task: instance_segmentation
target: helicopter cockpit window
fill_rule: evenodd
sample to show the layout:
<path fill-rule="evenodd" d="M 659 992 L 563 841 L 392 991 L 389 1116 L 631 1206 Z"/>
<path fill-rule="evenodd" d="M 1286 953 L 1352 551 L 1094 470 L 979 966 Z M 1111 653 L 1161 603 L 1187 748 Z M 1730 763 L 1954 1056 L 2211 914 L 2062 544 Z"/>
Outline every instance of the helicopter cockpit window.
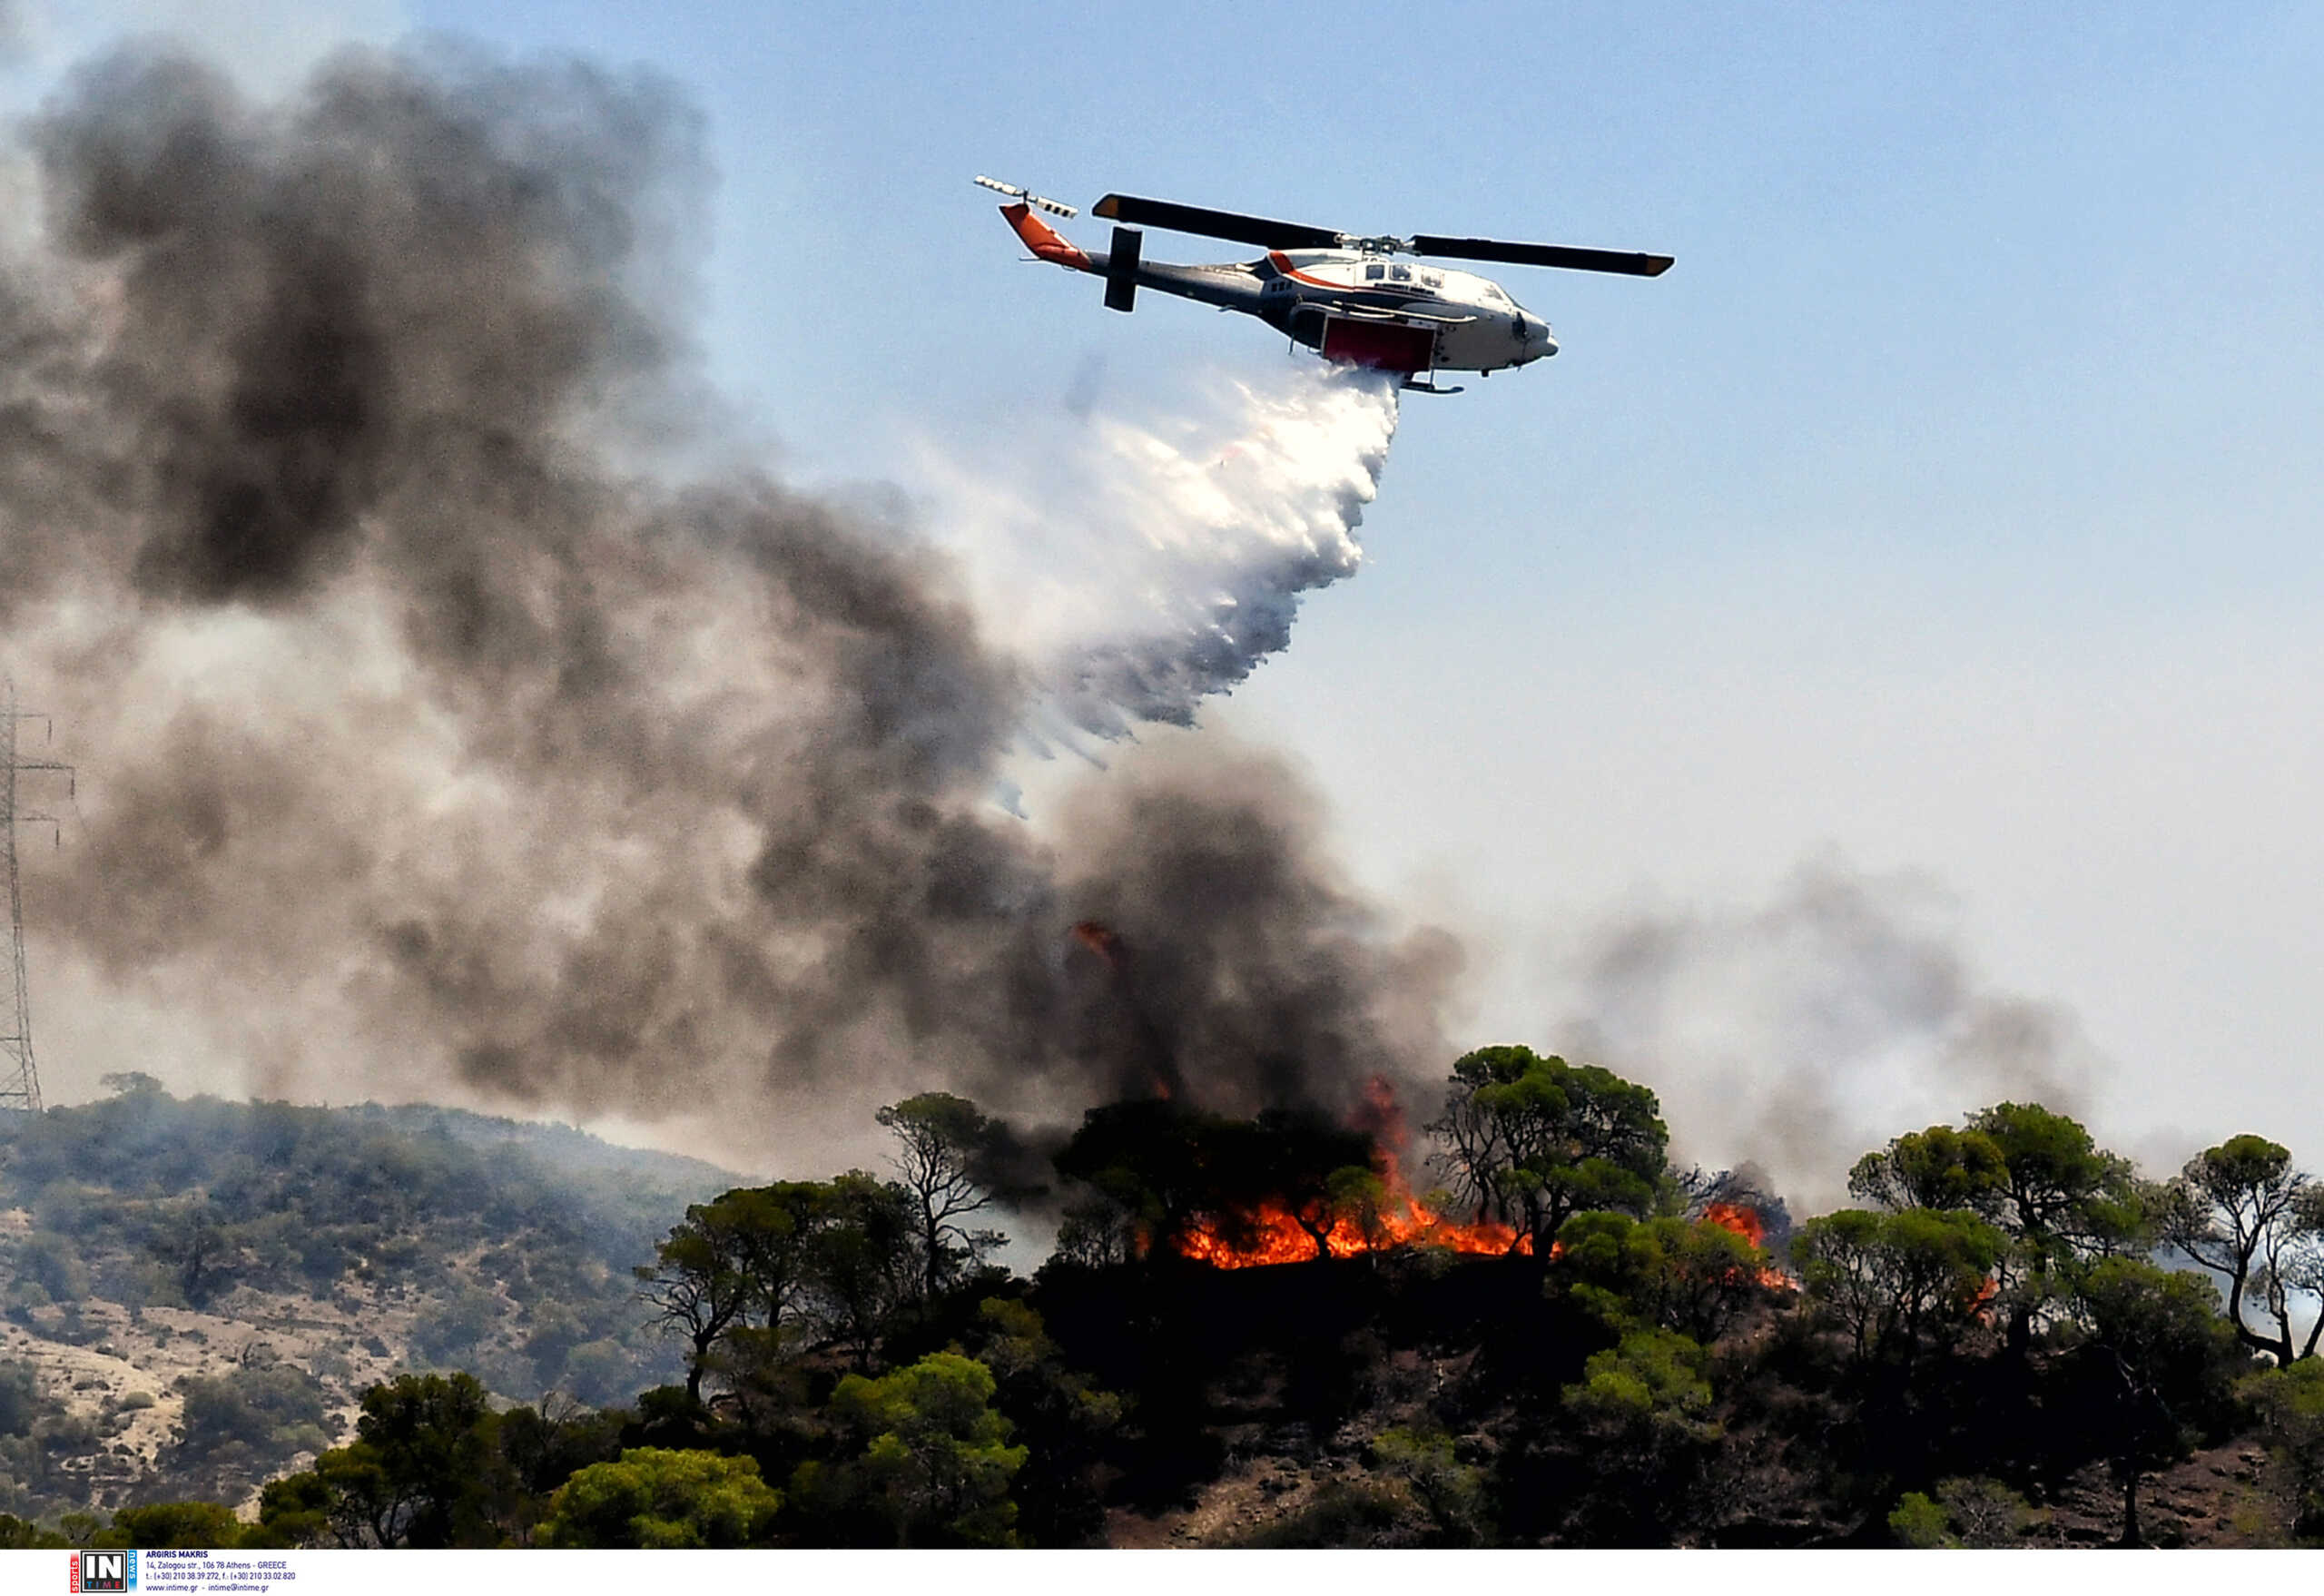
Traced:
<path fill-rule="evenodd" d="M 1443 279 L 1440 273 L 1433 271 L 1423 271 L 1419 274 L 1419 281 L 1423 288 L 1433 291 L 1440 289 L 1443 283 Z"/>
<path fill-rule="evenodd" d="M 1374 281 L 1381 280 L 1384 276 L 1386 269 L 1383 264 L 1374 263 L 1366 266 L 1364 275 L 1366 281 Z"/>
<path fill-rule="evenodd" d="M 1407 283 L 1412 281 L 1413 274 L 1410 267 L 1397 265 L 1391 268 L 1391 281 Z"/>

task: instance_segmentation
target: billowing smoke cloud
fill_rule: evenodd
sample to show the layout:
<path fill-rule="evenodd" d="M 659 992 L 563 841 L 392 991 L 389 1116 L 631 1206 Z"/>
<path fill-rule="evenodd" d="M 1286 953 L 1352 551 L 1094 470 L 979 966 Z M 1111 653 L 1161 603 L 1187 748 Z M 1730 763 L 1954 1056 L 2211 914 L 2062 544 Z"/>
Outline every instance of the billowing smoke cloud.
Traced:
<path fill-rule="evenodd" d="M 1583 961 L 1567 1046 L 1655 1087 L 1683 1150 L 1713 1164 L 1754 1158 L 1769 1167 L 1781 1189 L 1816 1207 L 1839 1198 L 1849 1165 L 1896 1135 L 2011 1098 L 2074 1112 L 2096 1059 L 2068 1011 L 1983 987 L 1960 951 L 1941 897 L 1908 881 L 1866 877 L 1829 861 L 1803 867 L 1767 907 L 1743 912 L 1640 914 L 1601 933 Z"/>
<path fill-rule="evenodd" d="M 44 923 L 92 980 L 189 1026 L 246 1039 L 269 1090 L 471 1095 L 586 1111 L 714 1119 L 735 1148 L 818 1163 L 803 1141 L 862 1125 L 883 1097 L 943 1084 L 1011 1113 L 1059 1118 L 1115 1093 L 1167 1089 L 1235 1109 L 1294 1098 L 1342 1107 L 1371 1075 L 1440 1067 L 1435 1016 L 1456 959 L 1441 939 L 1393 941 L 1321 854 L 1312 799 L 1270 758 L 1174 733 L 1095 777 L 1038 831 L 990 803 L 1000 764 L 1040 702 L 1098 731 L 1133 716 L 1178 721 L 1284 640 L 1295 593 L 1352 568 L 1354 509 L 1370 492 L 1394 414 L 1384 391 L 1319 377 L 1252 407 L 1240 457 L 1163 470 L 1111 500 L 1109 532 L 1149 537 L 1148 624 L 994 646 L 957 571 L 904 529 L 843 514 L 755 475 L 675 487 L 635 463 L 684 418 L 684 241 L 703 192 L 699 127 L 663 86 L 591 70 L 361 53 L 337 58 L 289 105 L 256 106 L 184 58 L 140 51 L 91 67 L 33 130 L 44 232 L 0 277 L 0 627 L 25 695 L 57 713 L 84 773 L 82 826 L 40 892 Z"/>

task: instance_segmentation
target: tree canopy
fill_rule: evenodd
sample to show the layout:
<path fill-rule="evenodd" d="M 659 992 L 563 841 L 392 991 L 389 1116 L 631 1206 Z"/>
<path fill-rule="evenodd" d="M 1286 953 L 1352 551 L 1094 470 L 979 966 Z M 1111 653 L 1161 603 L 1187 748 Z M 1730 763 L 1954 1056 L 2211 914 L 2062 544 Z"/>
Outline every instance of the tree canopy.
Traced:
<path fill-rule="evenodd" d="M 666 1549 L 741 1548 L 758 1543 L 766 1536 L 782 1504 L 781 1494 L 763 1482 L 757 1460 L 712 1453 L 645 1447 L 625 1450 L 616 1461 L 593 1464 L 576 1473 L 554 1493 L 537 1541 L 544 1547 Z"/>
<path fill-rule="evenodd" d="M 2162 1236 L 2201 1266 L 2224 1276 L 2230 1323 L 2246 1346 L 2270 1355 L 2280 1367 L 2315 1355 L 2324 1326 L 2324 1312 L 2314 1317 L 2304 1338 L 2296 1336 L 2294 1313 L 2299 1296 L 2324 1293 L 2324 1191 L 2293 1166 L 2289 1149 L 2257 1135 L 2242 1135 L 2204 1150 L 2191 1160 L 2164 1193 Z M 2245 1319 L 2247 1305 L 2266 1314 L 2270 1327 L 2263 1331 Z"/>
<path fill-rule="evenodd" d="M 894 1163 L 900 1186 L 909 1200 L 921 1260 L 921 1290 L 931 1296 L 965 1265 L 971 1265 L 1005 1237 L 990 1229 L 971 1229 L 962 1221 L 991 1207 L 1000 1193 L 991 1165 L 1004 1129 L 968 1099 L 945 1092 L 922 1093 L 877 1110 L 876 1120 L 893 1133 L 897 1143 Z"/>
<path fill-rule="evenodd" d="M 1596 1066 L 1576 1066 L 1521 1046 L 1494 1046 L 1469 1052 L 1454 1062 L 1443 1117 L 1429 1127 L 1443 1145 L 1436 1159 L 1460 1197 L 1481 1217 L 1498 1219 L 1531 1238 L 1536 1256 L 1544 1256 L 1560 1227 L 1577 1211 L 1600 1210 L 1645 1215 L 1665 1170 L 1669 1136 L 1654 1093 Z"/>

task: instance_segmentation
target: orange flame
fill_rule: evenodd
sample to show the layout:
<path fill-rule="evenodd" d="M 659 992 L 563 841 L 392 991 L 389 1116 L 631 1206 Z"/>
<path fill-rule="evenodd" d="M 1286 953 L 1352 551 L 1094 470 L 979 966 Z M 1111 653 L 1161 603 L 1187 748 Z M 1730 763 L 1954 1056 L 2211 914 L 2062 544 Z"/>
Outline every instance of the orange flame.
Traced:
<path fill-rule="evenodd" d="M 1247 1235 L 1247 1243 L 1238 1245 L 1226 1234 L 1226 1227 L 1209 1219 L 1198 1219 L 1176 1243 L 1181 1255 L 1226 1269 L 1311 1261 L 1322 1256 L 1346 1258 L 1411 1246 L 1433 1246 L 1469 1254 L 1531 1256 L 1531 1237 L 1499 1222 L 1452 1224 L 1407 1191 L 1393 1190 L 1375 1216 L 1333 1215 L 1327 1227 L 1321 1223 L 1322 1216 L 1309 1216 L 1323 1235 L 1320 1250 L 1316 1236 L 1285 1203 L 1271 1199 L 1238 1219 L 1234 1228 Z"/>
<path fill-rule="evenodd" d="M 1375 1077 L 1352 1119 L 1354 1128 L 1371 1133 L 1374 1140 L 1373 1164 L 1384 1193 L 1374 1212 L 1328 1214 L 1316 1207 L 1304 1216 L 1281 1200 L 1269 1199 L 1228 1222 L 1199 1218 L 1176 1243 L 1179 1254 L 1224 1269 L 1312 1261 L 1324 1256 L 1343 1259 L 1411 1246 L 1438 1246 L 1467 1254 L 1531 1256 L 1533 1239 L 1506 1224 L 1487 1220 L 1464 1225 L 1452 1222 L 1414 1195 L 1402 1172 L 1396 1145 L 1403 1139 L 1403 1113 L 1391 1084 Z"/>
<path fill-rule="evenodd" d="M 1744 1205 L 1721 1202 L 1714 1202 L 1706 1206 L 1701 1217 L 1740 1236 L 1755 1247 L 1764 1246 L 1765 1221 L 1757 1209 Z"/>
<path fill-rule="evenodd" d="M 1741 1237 L 1756 1249 L 1763 1246 L 1766 1229 L 1764 1219 L 1758 1210 L 1747 1205 L 1723 1202 L 1706 1204 L 1701 1219 L 1720 1227 Z M 1758 1269 L 1758 1284 L 1773 1287 L 1789 1287 L 1794 1284 L 1785 1273 L 1770 1266 Z"/>

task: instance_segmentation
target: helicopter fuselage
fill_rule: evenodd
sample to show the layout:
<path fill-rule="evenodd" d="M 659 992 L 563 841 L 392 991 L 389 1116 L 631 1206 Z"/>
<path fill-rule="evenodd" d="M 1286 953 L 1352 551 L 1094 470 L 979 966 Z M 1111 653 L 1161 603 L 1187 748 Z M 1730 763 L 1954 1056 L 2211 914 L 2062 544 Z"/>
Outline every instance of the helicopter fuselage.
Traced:
<path fill-rule="evenodd" d="M 1399 372 L 1410 379 L 1433 371 L 1493 371 L 1524 365 L 1554 354 L 1558 346 L 1549 323 L 1521 308 L 1498 284 L 1476 273 L 1393 260 L 1379 252 L 1359 250 L 1272 250 L 1256 261 L 1218 264 L 1182 264 L 1142 260 L 1138 233 L 1117 227 L 1115 251 L 1087 251 L 1064 241 L 1019 202 L 1000 209 L 1037 259 L 1108 279 L 1108 305 L 1127 310 L 1141 287 L 1256 317 L 1327 360 Z"/>

